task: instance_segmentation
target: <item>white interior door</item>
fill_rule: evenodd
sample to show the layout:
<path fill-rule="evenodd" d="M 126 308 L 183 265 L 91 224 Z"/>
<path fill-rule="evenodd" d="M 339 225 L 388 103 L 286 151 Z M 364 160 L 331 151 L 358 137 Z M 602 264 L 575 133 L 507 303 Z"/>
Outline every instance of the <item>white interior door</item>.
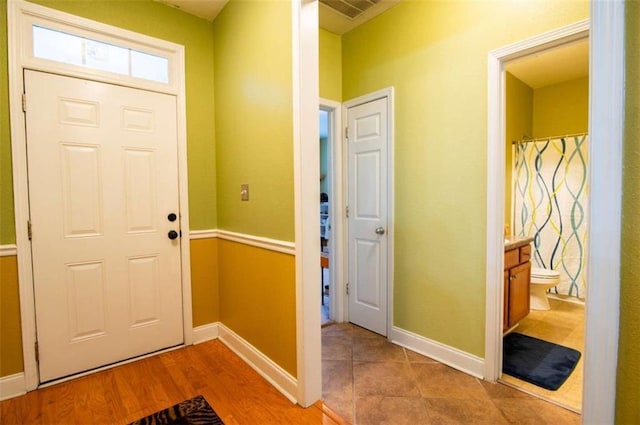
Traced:
<path fill-rule="evenodd" d="M 387 225 L 388 216 L 387 205 L 388 190 L 387 183 L 387 147 L 389 140 L 387 118 L 387 98 L 383 98 L 348 108 L 347 114 L 348 126 L 348 201 L 349 215 L 348 219 L 349 295 L 349 320 L 353 323 L 383 335 L 387 336 L 387 288 L 388 248 Z"/>
<path fill-rule="evenodd" d="M 25 75 L 28 169 L 35 301 L 40 381 L 44 382 L 179 344 L 183 341 L 182 306 L 179 235 L 172 240 L 169 231 L 179 232 L 179 212 L 176 119 L 176 100 L 174 96 L 27 70 Z"/>

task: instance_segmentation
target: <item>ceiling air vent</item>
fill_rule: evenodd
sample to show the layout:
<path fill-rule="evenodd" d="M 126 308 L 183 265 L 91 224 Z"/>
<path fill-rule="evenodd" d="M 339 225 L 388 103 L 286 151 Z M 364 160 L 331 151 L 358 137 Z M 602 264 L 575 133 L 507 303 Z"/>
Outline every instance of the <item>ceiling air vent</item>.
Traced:
<path fill-rule="evenodd" d="M 339 13 L 351 19 L 355 19 L 359 16 L 365 11 L 379 2 L 381 0 L 320 0 L 321 3 L 329 7 Z"/>

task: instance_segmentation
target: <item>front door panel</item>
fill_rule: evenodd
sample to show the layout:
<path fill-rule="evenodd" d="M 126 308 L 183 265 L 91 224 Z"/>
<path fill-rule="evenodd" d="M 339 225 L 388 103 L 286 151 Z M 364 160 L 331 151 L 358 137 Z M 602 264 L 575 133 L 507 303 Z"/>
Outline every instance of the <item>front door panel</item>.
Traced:
<path fill-rule="evenodd" d="M 171 222 L 167 218 L 170 213 L 179 214 L 176 118 L 176 102 L 174 96 L 28 70 L 25 74 L 28 167 L 35 299 L 40 381 L 44 382 L 183 343 L 182 304 L 179 239 L 168 239 L 168 231 L 178 230 L 178 221 Z"/>

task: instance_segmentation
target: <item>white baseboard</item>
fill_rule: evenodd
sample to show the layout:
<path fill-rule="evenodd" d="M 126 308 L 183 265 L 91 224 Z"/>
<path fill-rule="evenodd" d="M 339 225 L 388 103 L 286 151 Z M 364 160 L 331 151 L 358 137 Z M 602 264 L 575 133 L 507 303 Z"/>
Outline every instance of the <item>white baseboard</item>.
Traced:
<path fill-rule="evenodd" d="M 248 342 L 221 323 L 219 323 L 219 339 L 247 363 L 251 367 L 277 389 L 293 403 L 297 403 L 297 380 L 295 378 Z"/>
<path fill-rule="evenodd" d="M 196 327 L 193 330 L 193 343 L 194 345 L 211 340 L 218 338 L 219 334 L 219 322 L 214 322 L 216 323 L 212 323 Z"/>
<path fill-rule="evenodd" d="M 24 373 L 19 373 L 3 377 L 0 377 L 0 401 L 26 394 L 26 385 Z"/>
<path fill-rule="evenodd" d="M 484 359 L 478 357 L 424 337 L 394 326 L 391 331 L 390 340 L 395 343 L 416 352 L 431 358 L 456 369 L 479 378 L 484 378 Z"/>

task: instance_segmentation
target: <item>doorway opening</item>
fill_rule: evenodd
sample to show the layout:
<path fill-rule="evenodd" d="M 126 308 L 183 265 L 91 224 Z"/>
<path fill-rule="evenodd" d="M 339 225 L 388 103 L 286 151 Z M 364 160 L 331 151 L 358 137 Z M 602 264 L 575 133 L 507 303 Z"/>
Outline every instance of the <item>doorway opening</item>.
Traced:
<path fill-rule="evenodd" d="M 320 271 L 321 310 L 321 325 L 345 321 L 347 316 L 345 311 L 346 295 L 344 288 L 344 231 L 345 227 L 344 214 L 343 186 L 343 150 L 341 133 L 342 119 L 342 103 L 326 99 L 320 99 L 318 112 L 319 126 L 319 170 L 321 200 L 319 213 L 320 217 Z"/>
<path fill-rule="evenodd" d="M 589 194 L 588 174 L 589 162 L 589 35 L 504 63 L 505 79 L 504 127 L 505 135 L 505 244 L 503 324 L 505 347 L 501 382 L 579 413 L 582 409 L 585 297 L 588 284 Z M 556 347 L 575 359 L 575 367 L 552 384 L 549 377 L 533 385 L 511 369 L 521 363 L 522 353 L 512 349 L 512 340 L 535 342 L 525 354 L 532 357 L 538 347 Z M 512 260 L 518 252 L 518 261 Z"/>
<path fill-rule="evenodd" d="M 330 207 L 333 196 L 331 188 L 332 178 L 330 172 L 332 167 L 330 166 L 331 158 L 330 154 L 332 141 L 330 123 L 332 112 L 321 107 L 319 111 L 319 142 L 320 162 L 319 166 L 320 174 L 319 178 L 320 182 L 320 249 L 321 255 L 320 259 L 321 287 L 321 325 L 324 326 L 332 323 L 331 300 L 331 289 L 332 285 L 330 269 L 330 255 L 333 251 L 332 247 L 331 226 L 332 216 L 330 213 Z"/>
<path fill-rule="evenodd" d="M 519 172 L 505 166 L 512 146 L 511 141 L 521 141 L 514 146 L 528 145 L 521 142 L 525 139 L 531 147 L 535 147 L 533 118 L 529 118 L 529 130 L 520 123 L 510 129 L 507 81 L 510 77 L 508 71 L 518 72 L 516 68 L 519 61 L 532 60 L 559 52 L 563 48 L 589 40 L 589 20 L 584 20 L 499 49 L 489 53 L 489 153 L 488 157 L 489 177 L 487 260 L 487 320 L 485 378 L 489 380 L 504 379 L 503 367 L 508 367 L 507 356 L 503 356 L 503 348 L 509 349 L 511 342 L 503 343 L 503 336 L 520 327 L 524 334 L 527 327 L 519 325 L 530 312 L 531 297 L 529 286 L 532 266 L 529 260 L 529 254 L 539 255 L 540 242 L 537 238 L 535 226 L 529 226 L 533 234 L 529 235 L 512 227 L 515 223 L 522 227 L 521 217 L 513 218 L 518 193 L 512 188 L 514 176 Z M 510 293 L 515 282 L 519 280 L 517 274 L 512 274 L 510 267 L 517 269 L 527 266 L 525 284 L 525 290 L 516 291 L 526 303 L 526 313 L 512 322 Z M 581 125 L 587 128 L 580 134 L 568 135 L 572 131 L 560 130 L 545 130 L 543 138 L 550 146 L 553 140 L 577 136 L 583 140 L 589 127 L 587 112 Z M 583 74 L 581 88 L 587 90 L 582 111 L 589 111 L 589 76 Z M 582 394 L 577 397 L 577 406 L 551 399 L 545 394 L 539 396 L 573 410 L 580 411 Z M 511 246 L 513 232 L 522 237 L 521 245 Z M 576 334 L 584 332 L 584 325 L 581 318 L 574 328 Z M 523 162 L 521 148 L 517 148 L 514 161 Z M 518 248 L 513 251 L 524 256 L 509 255 L 509 248 Z M 546 67 L 556 71 L 561 68 L 555 61 L 553 67 Z M 537 162 L 533 169 L 535 173 L 542 173 Z M 587 50 L 586 64 L 589 64 L 588 45 L 584 44 Z M 587 350 L 580 341 L 582 355 Z M 557 111 L 551 114 L 553 119 L 559 117 Z M 577 376 L 581 388 L 583 379 Z M 540 267 L 537 257 L 535 267 Z M 550 194 L 556 196 L 554 188 Z M 533 393 L 528 387 L 525 392 Z M 505 176 L 510 169 L 511 175 Z M 588 252 L 584 258 L 590 258 Z M 554 202 L 553 208 L 558 209 Z"/>

